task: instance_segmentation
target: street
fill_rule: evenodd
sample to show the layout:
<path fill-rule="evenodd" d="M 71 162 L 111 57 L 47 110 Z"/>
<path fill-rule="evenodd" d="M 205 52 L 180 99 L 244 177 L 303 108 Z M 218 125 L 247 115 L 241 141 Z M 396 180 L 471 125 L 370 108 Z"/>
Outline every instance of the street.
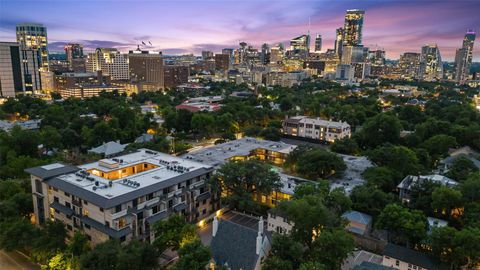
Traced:
<path fill-rule="evenodd" d="M 3 270 L 36 270 L 41 268 L 37 265 L 33 263 L 25 256 L 16 251 L 9 252 L 2 250 L 0 250 L 0 269 Z"/>

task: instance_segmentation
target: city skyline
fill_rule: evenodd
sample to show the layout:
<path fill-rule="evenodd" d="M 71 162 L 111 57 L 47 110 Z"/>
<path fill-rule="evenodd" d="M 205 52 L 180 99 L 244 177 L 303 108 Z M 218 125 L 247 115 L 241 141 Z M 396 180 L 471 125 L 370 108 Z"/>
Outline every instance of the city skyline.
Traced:
<path fill-rule="evenodd" d="M 389 59 L 398 59 L 402 52 L 420 52 L 421 47 L 426 44 L 438 44 L 443 59 L 453 62 L 456 48 L 460 47 L 466 29 L 480 29 L 480 17 L 475 16 L 475 11 L 480 9 L 480 2 L 443 0 L 439 1 L 366 1 L 359 3 L 352 1 L 279 1 L 275 2 L 257 1 L 238 2 L 214 0 L 197 2 L 187 1 L 174 2 L 170 1 L 143 1 L 137 2 L 125 1 L 115 2 L 106 0 L 81 2 L 77 1 L 16 1 L 2 0 L 0 4 L 0 39 L 4 41 L 15 40 L 15 24 L 26 22 L 42 23 L 48 28 L 49 50 L 53 52 L 61 52 L 66 43 L 77 42 L 82 44 L 86 51 L 91 51 L 97 47 L 113 47 L 125 52 L 134 48 L 143 41 L 151 41 L 153 45 L 146 49 L 162 50 L 166 54 L 200 53 L 203 49 L 217 52 L 226 47 L 238 48 L 238 42 L 243 41 L 258 47 L 265 42 L 271 44 L 280 42 L 287 43 L 290 39 L 310 31 L 310 35 L 322 34 L 323 51 L 334 46 L 335 29 L 343 26 L 346 9 L 365 9 L 365 18 L 362 44 L 374 50 L 376 46 L 385 50 Z M 480 61 L 480 50 L 477 43 L 474 50 L 474 61 Z"/>

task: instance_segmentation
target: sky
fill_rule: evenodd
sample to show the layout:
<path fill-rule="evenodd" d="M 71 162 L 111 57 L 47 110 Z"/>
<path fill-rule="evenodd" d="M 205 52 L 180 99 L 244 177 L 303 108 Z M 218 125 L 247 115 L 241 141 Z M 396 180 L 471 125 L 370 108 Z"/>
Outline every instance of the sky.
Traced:
<path fill-rule="evenodd" d="M 137 44 L 150 41 L 153 45 L 143 46 L 144 49 L 161 50 L 165 54 L 200 53 L 203 49 L 218 52 L 227 47 L 236 48 L 241 40 L 258 47 L 264 43 L 273 44 L 281 42 L 288 43 L 289 39 L 306 33 L 309 29 L 312 36 L 320 33 L 323 37 L 323 49 L 333 48 L 335 29 L 343 26 L 345 10 L 350 9 L 365 9 L 365 19 L 363 31 L 363 44 L 372 49 L 385 49 L 389 59 L 397 59 L 402 52 L 419 52 L 422 45 L 436 43 L 439 47 L 444 60 L 454 60 L 455 49 L 460 47 L 466 30 L 470 28 L 480 31 L 480 0 L 312 0 L 308 1 L 280 0 L 132 0 L 0 0 L 0 41 L 15 41 L 15 24 L 25 22 L 43 23 L 48 30 L 49 51 L 62 51 L 64 43 L 75 42 L 83 44 L 86 52 L 99 47 L 114 47 L 125 52 L 136 48 Z M 477 41 L 474 51 L 474 61 L 480 61 L 480 41 Z"/>

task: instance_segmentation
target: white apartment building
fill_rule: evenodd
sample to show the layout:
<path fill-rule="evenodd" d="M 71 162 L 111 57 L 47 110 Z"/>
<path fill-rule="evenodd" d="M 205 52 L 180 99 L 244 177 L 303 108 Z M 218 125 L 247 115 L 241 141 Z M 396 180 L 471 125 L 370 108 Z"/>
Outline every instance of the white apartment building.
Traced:
<path fill-rule="evenodd" d="M 114 80 L 129 80 L 129 66 L 128 55 L 120 53 L 117 49 L 111 48 L 97 48 L 94 53 L 89 53 L 86 60 L 86 72 L 95 72 L 101 70 L 104 75 L 108 75 Z"/>
<path fill-rule="evenodd" d="M 218 209 L 219 204 L 209 190 L 207 182 L 213 171 L 213 167 L 189 160 L 146 149 L 141 149 L 136 152 L 79 166 L 66 165 L 58 163 L 26 169 L 31 176 L 32 193 L 34 205 L 35 220 L 37 224 L 42 224 L 47 220 L 58 220 L 64 223 L 70 236 L 76 231 L 82 231 L 94 245 L 112 238 L 118 239 L 122 242 L 137 239 L 152 243 L 154 236 L 151 230 L 153 223 L 174 214 L 184 215 L 189 222 L 201 221 Z"/>
<path fill-rule="evenodd" d="M 325 120 L 318 118 L 312 118 L 305 116 L 294 116 L 296 117 L 286 118 L 283 122 L 283 133 L 288 136 L 305 138 L 310 139 L 318 140 L 326 142 L 332 143 L 336 140 L 347 138 L 351 137 L 351 132 L 350 125 L 345 122 L 338 122 Z"/>

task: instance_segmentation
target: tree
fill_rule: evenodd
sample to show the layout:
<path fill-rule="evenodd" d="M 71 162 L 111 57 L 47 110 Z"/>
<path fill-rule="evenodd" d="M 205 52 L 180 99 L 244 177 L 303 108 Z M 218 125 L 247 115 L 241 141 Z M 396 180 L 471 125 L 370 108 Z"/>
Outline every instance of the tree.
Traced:
<path fill-rule="evenodd" d="M 455 137 L 450 136 L 442 134 L 438 135 L 436 135 L 426 140 L 423 144 L 423 148 L 425 148 L 434 159 L 435 160 L 446 153 L 447 153 L 450 148 L 454 147 L 457 143 Z"/>
<path fill-rule="evenodd" d="M 157 250 L 161 253 L 167 249 L 170 248 L 177 250 L 186 244 L 195 240 L 198 239 L 198 235 L 196 233 L 195 225 L 187 223 L 184 217 L 179 215 L 171 215 L 168 219 L 159 221 L 153 225 L 153 229 L 155 233 L 155 239 L 153 243 Z"/>
<path fill-rule="evenodd" d="M 405 242 L 408 244 L 414 244 L 418 243 L 425 238 L 428 225 L 426 217 L 421 211 L 415 210 L 409 210 L 406 208 L 397 204 L 388 204 L 382 211 L 378 217 L 375 225 L 377 228 L 384 229 L 395 236 L 396 242 Z"/>
<path fill-rule="evenodd" d="M 454 242 L 455 236 L 457 232 L 454 228 L 448 226 L 442 227 L 434 228 L 430 234 L 429 239 L 431 246 L 433 254 L 442 261 L 446 263 L 452 263 L 454 259 L 453 249 L 454 247 Z"/>
<path fill-rule="evenodd" d="M 178 252 L 180 257 L 178 261 L 172 269 L 177 270 L 203 270 L 210 260 L 211 257 L 209 248 L 203 246 L 200 240 L 196 240 L 186 244 L 180 248 Z"/>
<path fill-rule="evenodd" d="M 399 141 L 400 137 L 401 125 L 399 120 L 394 116 L 384 113 L 380 113 L 372 118 L 368 119 L 363 126 L 360 135 L 362 146 L 372 148 L 385 143 L 395 143 Z"/>
<path fill-rule="evenodd" d="M 212 115 L 207 113 L 196 113 L 198 114 L 194 114 L 191 120 L 191 126 L 194 131 L 202 136 L 207 136 L 212 133 L 214 122 L 215 121 Z"/>
<path fill-rule="evenodd" d="M 294 238 L 296 240 L 310 248 L 315 237 L 321 234 L 326 227 L 334 227 L 339 225 L 340 219 L 329 210 L 323 203 L 323 198 L 313 195 L 307 195 L 301 198 L 282 202 L 279 206 L 287 215 L 289 220 L 291 220 L 294 225 L 291 234 Z"/>
<path fill-rule="evenodd" d="M 446 186 L 439 186 L 433 190 L 432 195 L 432 208 L 444 215 L 448 217 L 452 214 L 452 210 L 462 206 L 462 194 L 460 191 L 450 188 Z"/>
<path fill-rule="evenodd" d="M 121 252 L 117 256 L 117 270 L 141 270 L 154 269 L 157 265 L 157 254 L 153 246 L 147 243 L 141 242 L 137 240 L 133 240 L 125 246 L 120 248 Z"/>
<path fill-rule="evenodd" d="M 352 202 L 350 198 L 345 192 L 342 188 L 335 188 L 330 192 L 326 198 L 325 203 L 326 206 L 331 210 L 337 214 L 340 215 L 346 211 L 351 209 L 352 206 Z"/>
<path fill-rule="evenodd" d="M 325 265 L 315 261 L 305 261 L 307 262 L 303 262 L 299 267 L 298 270 L 326 270 L 328 269 Z"/>
<path fill-rule="evenodd" d="M 323 264 L 329 269 L 340 269 L 343 262 L 350 254 L 354 250 L 355 246 L 354 240 L 352 236 L 344 230 L 340 228 L 330 230 L 323 230 L 313 243 L 313 248 L 310 257 Z"/>
<path fill-rule="evenodd" d="M 297 269 L 301 261 L 303 254 L 303 248 L 301 244 L 293 239 L 291 236 L 275 234 L 272 241 L 272 244 L 269 256 L 266 258 L 262 264 L 262 269 L 268 270 L 285 269 Z"/>
<path fill-rule="evenodd" d="M 332 175 L 339 174 L 344 171 L 346 167 L 345 163 L 342 158 L 335 154 L 321 149 L 315 149 L 305 152 L 304 154 L 300 155 L 296 164 L 296 168 L 298 173 L 308 178 L 313 179 L 324 178 Z"/>
<path fill-rule="evenodd" d="M 118 256 L 121 252 L 121 247 L 117 240 L 109 240 L 105 242 L 97 245 L 96 245 L 94 249 L 87 253 L 81 256 L 80 263 L 81 269 L 90 270 L 100 269 L 111 270 L 115 270 L 117 266 L 118 260 Z"/>
<path fill-rule="evenodd" d="M 368 185 L 364 185 L 353 188 L 351 195 L 351 199 L 353 203 L 352 208 L 359 211 L 375 216 L 379 214 L 386 205 L 395 201 L 395 196 L 390 193 L 386 193 L 374 187 Z"/>
<path fill-rule="evenodd" d="M 331 149 L 334 152 L 342 154 L 351 155 L 357 155 L 360 153 L 360 149 L 357 143 L 354 139 L 350 138 L 342 138 L 344 139 L 337 140 L 332 144 Z"/>
<path fill-rule="evenodd" d="M 402 146 L 383 146 L 367 152 L 367 156 L 375 163 L 379 166 L 383 166 L 388 168 L 399 174 L 399 178 L 402 178 L 410 174 L 417 174 L 422 169 L 419 163 L 419 161 L 414 151 L 406 147 Z"/>
<path fill-rule="evenodd" d="M 480 227 L 469 227 L 457 232 L 453 241 L 454 247 L 453 253 L 455 257 L 454 256 L 454 261 L 458 265 L 462 265 L 464 269 L 471 269 L 480 264 Z"/>
<path fill-rule="evenodd" d="M 265 139 L 268 140 L 274 141 L 278 141 L 282 138 L 282 134 L 278 128 L 272 127 L 267 127 L 261 131 L 259 135 Z"/>
<path fill-rule="evenodd" d="M 259 202 L 262 195 L 266 196 L 271 194 L 273 190 L 277 190 L 282 186 L 278 173 L 272 171 L 269 165 L 256 160 L 246 160 L 248 161 L 229 162 L 217 170 L 216 176 L 213 180 L 213 188 L 217 190 L 223 189 L 228 195 L 228 199 L 229 203 L 232 208 L 249 209 L 255 208 L 255 203 L 253 200 L 253 196 L 257 196 Z"/>
<path fill-rule="evenodd" d="M 455 159 L 452 165 L 447 174 L 447 176 L 459 182 L 465 181 L 471 173 L 478 171 L 478 169 L 473 162 L 469 159 L 463 156 L 458 157 L 460 158 Z"/>
<path fill-rule="evenodd" d="M 44 126 L 40 132 L 40 136 L 41 140 L 40 140 L 47 152 L 52 150 L 56 148 L 61 148 L 62 146 L 62 135 L 54 128 L 50 126 Z"/>
<path fill-rule="evenodd" d="M 480 173 L 476 173 L 471 175 L 470 176 L 467 180 L 461 183 L 460 184 L 459 188 L 462 193 L 463 198 L 467 201 L 470 202 L 480 202 L 480 193 L 478 192 L 480 189 Z"/>
<path fill-rule="evenodd" d="M 367 169 L 363 172 L 363 176 L 367 182 L 367 184 L 380 189 L 386 192 L 391 192 L 395 188 L 397 183 L 395 173 L 390 169 L 386 167 L 372 167 Z"/>
<path fill-rule="evenodd" d="M 22 249 L 31 246 L 31 242 L 35 237 L 38 233 L 37 229 L 26 219 L 20 219 L 10 219 L 6 221 L 0 223 L 0 247 L 5 250 L 9 251 L 17 249 Z"/>

